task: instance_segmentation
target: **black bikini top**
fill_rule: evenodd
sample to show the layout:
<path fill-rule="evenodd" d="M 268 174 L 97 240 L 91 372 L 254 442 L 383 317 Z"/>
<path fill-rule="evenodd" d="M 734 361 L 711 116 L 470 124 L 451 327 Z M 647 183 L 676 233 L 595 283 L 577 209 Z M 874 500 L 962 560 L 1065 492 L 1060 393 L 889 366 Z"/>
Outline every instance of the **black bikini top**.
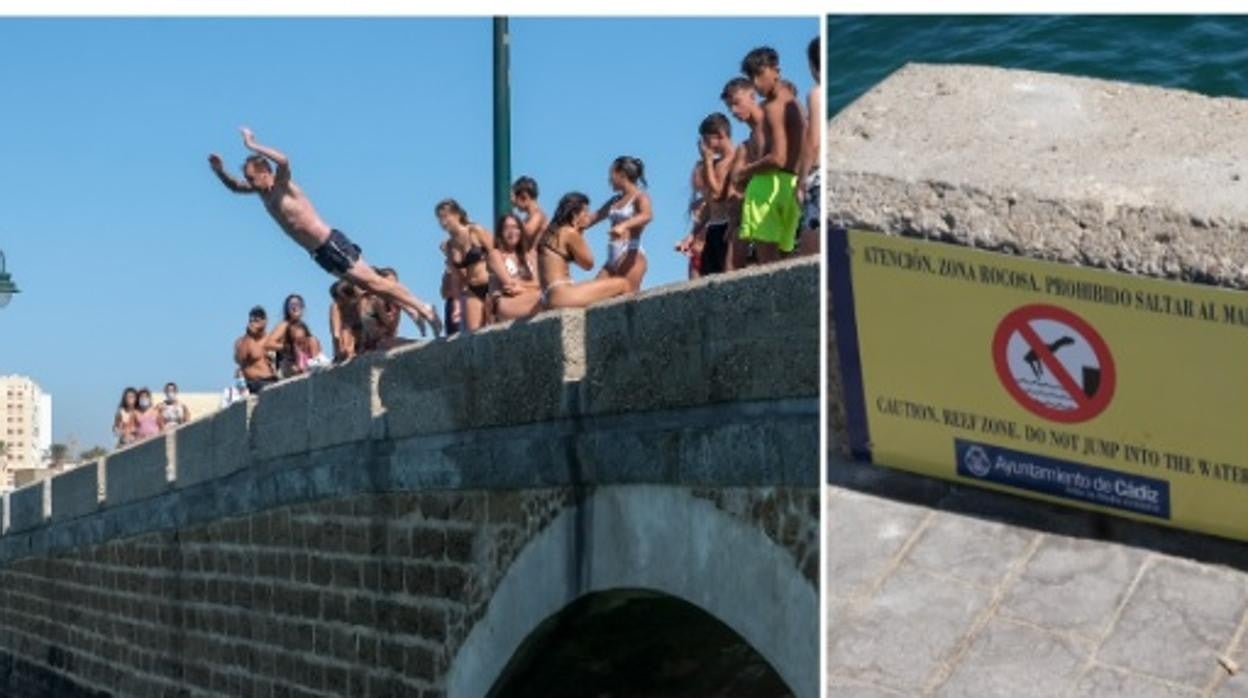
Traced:
<path fill-rule="evenodd" d="M 553 229 L 549 229 L 543 236 L 541 243 L 541 247 L 553 253 L 566 261 L 571 261 L 573 256 L 569 253 L 561 252 L 555 247 L 551 243 L 552 238 L 556 236 L 556 231 Z"/>
<path fill-rule="evenodd" d="M 455 264 L 456 267 L 463 268 L 467 268 L 479 263 L 485 259 L 485 252 L 482 246 L 475 245 L 466 252 L 461 260 Z"/>

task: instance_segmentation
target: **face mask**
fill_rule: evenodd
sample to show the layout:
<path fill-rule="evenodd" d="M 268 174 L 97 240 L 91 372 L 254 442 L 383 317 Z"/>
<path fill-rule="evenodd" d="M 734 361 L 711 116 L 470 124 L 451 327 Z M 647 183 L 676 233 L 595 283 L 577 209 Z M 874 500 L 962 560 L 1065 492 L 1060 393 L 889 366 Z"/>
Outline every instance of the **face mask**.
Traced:
<path fill-rule="evenodd" d="M 170 392 L 165 393 L 166 401 L 171 403 L 176 401 L 176 393 Z"/>
<path fill-rule="evenodd" d="M 138 404 L 140 408 L 145 409 L 150 406 L 150 402 L 147 398 L 143 398 L 139 400 Z"/>

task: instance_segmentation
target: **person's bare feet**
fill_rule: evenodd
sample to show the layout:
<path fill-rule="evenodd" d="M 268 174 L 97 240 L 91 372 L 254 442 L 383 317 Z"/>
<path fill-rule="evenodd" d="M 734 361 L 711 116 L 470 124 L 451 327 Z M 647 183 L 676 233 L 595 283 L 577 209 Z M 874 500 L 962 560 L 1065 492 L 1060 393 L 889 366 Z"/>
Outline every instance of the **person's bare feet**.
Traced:
<path fill-rule="evenodd" d="M 432 328 L 435 338 L 441 336 L 443 331 L 443 325 L 435 309 L 430 305 L 417 306 L 417 310 L 406 309 L 407 314 L 417 326 L 420 331 L 422 336 L 426 336 L 429 328 Z"/>

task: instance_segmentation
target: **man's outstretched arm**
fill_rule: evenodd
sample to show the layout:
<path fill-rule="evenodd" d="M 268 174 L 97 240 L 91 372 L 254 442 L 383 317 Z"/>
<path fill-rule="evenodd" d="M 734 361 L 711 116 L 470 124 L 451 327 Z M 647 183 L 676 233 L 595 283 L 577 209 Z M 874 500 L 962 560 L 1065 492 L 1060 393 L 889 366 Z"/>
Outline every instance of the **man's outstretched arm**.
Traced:
<path fill-rule="evenodd" d="M 245 182 L 238 180 L 226 173 L 220 156 L 214 153 L 209 156 L 209 162 L 212 169 L 224 186 L 236 193 L 251 193 L 255 191 L 251 185 Z"/>
<path fill-rule="evenodd" d="M 254 134 L 248 127 L 241 127 L 244 144 L 247 148 L 273 162 L 276 166 L 275 178 L 279 181 L 289 180 L 290 176 L 289 160 L 286 155 L 273 148 L 259 144 L 254 138 Z"/>

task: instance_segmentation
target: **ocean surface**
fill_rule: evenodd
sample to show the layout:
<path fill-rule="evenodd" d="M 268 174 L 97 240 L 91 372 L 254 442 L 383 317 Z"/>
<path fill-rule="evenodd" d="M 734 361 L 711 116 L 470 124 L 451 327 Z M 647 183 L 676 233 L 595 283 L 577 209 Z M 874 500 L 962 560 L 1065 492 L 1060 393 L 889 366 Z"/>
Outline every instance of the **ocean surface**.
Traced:
<path fill-rule="evenodd" d="M 1037 70 L 1188 89 L 1208 95 L 1248 97 L 1248 16 L 861 16 L 829 16 L 827 73 L 828 113 L 830 117 L 907 62 L 976 64 Z"/>

